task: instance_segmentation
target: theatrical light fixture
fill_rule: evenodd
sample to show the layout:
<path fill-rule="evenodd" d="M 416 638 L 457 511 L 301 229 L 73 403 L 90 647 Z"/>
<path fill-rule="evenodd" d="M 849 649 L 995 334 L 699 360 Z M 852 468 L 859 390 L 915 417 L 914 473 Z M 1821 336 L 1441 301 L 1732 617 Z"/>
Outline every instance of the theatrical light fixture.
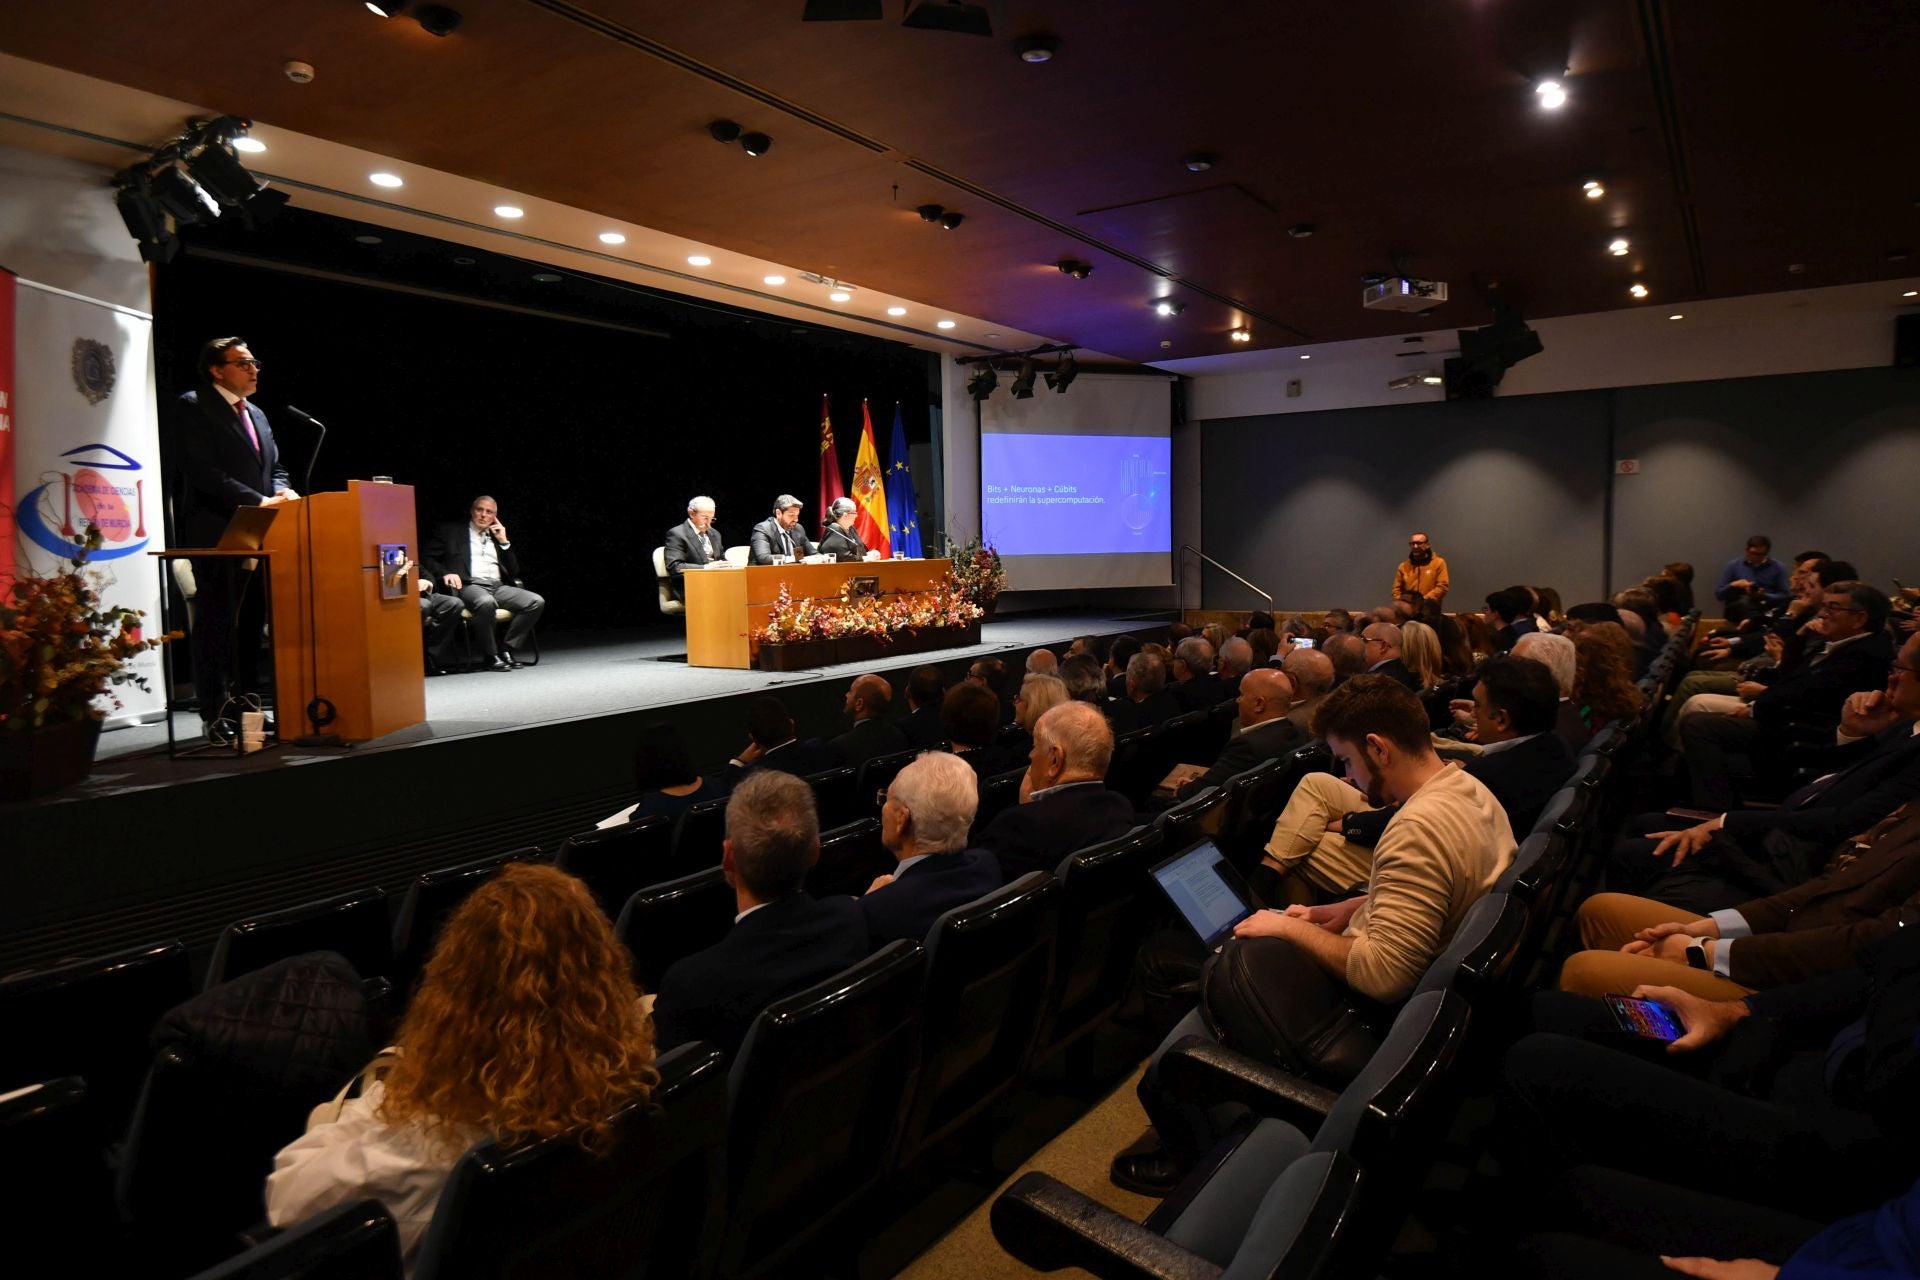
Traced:
<path fill-rule="evenodd" d="M 123 186 L 115 196 L 116 205 L 129 233 L 137 242 L 143 262 L 166 263 L 178 252 L 179 242 L 170 229 L 166 213 L 155 200 L 134 186 Z"/>
<path fill-rule="evenodd" d="M 900 306 L 891 306 L 886 309 L 886 315 L 893 317 L 901 317 L 907 315 L 907 308 Z"/>
<path fill-rule="evenodd" d="M 902 26 L 909 28 L 941 31 L 990 37 L 992 33 L 990 13 L 985 6 L 960 0 L 918 0 L 903 18 Z"/>
<path fill-rule="evenodd" d="M 375 185 L 383 188 L 394 189 L 403 186 L 403 180 L 397 175 L 386 172 L 376 172 L 369 175 L 369 181 Z"/>
<path fill-rule="evenodd" d="M 233 137 L 231 144 L 236 151 L 251 154 L 264 153 L 267 149 L 265 143 L 245 135 Z"/>
<path fill-rule="evenodd" d="M 950 231 L 958 228 L 965 219 L 965 215 L 959 212 L 949 211 L 940 218 L 940 225 L 945 229 Z"/>
<path fill-rule="evenodd" d="M 763 284 L 767 286 L 776 287 L 786 284 L 786 276 L 774 274 L 763 277 Z"/>
<path fill-rule="evenodd" d="M 1087 278 L 1093 269 L 1092 265 L 1083 261 L 1069 258 L 1061 260 L 1056 264 L 1059 271 L 1075 279 L 1083 280 Z"/>
<path fill-rule="evenodd" d="M 956 322 L 950 319 L 943 319 L 936 322 L 936 327 L 942 330 L 953 330 L 956 326 Z"/>
<path fill-rule="evenodd" d="M 598 237 L 601 243 L 612 246 L 624 244 L 626 240 L 625 234 L 610 231 L 600 233 Z"/>
<path fill-rule="evenodd" d="M 730 144 L 736 142 L 742 134 L 741 126 L 730 120 L 722 119 L 711 122 L 708 127 L 708 132 L 713 139 L 723 144 Z"/>
<path fill-rule="evenodd" d="M 842 290 L 833 292 L 828 295 L 829 301 L 837 303 L 845 303 L 851 300 L 851 294 L 845 291 Z"/>
<path fill-rule="evenodd" d="M 1557 110 L 1567 102 L 1567 91 L 1558 79 L 1544 79 L 1537 82 L 1534 87 L 1540 107 L 1546 110 Z"/>
<path fill-rule="evenodd" d="M 969 378 L 966 385 L 969 394 L 977 403 L 986 400 L 997 387 L 998 376 L 994 367 L 989 363 L 980 366 Z"/>
<path fill-rule="evenodd" d="M 436 37 L 444 37 L 449 35 L 461 25 L 462 15 L 457 11 L 442 4 L 426 4 L 416 10 L 415 17 L 423 29 Z"/>
<path fill-rule="evenodd" d="M 1609 253 L 1613 256 L 1624 256 L 1628 254 L 1631 246 L 1626 238 L 1614 238 L 1607 246 Z"/>
<path fill-rule="evenodd" d="M 1587 199 L 1600 199 L 1606 194 L 1604 186 L 1597 180 L 1588 180 L 1581 186 Z"/>
<path fill-rule="evenodd" d="M 1905 298 L 1913 298 L 1920 295 L 1920 290 L 1909 290 L 1903 292 L 1902 297 Z"/>
<path fill-rule="evenodd" d="M 712 260 L 709 256 L 700 254 L 688 255 L 686 260 L 689 265 L 696 267 L 705 267 L 711 265 Z"/>
<path fill-rule="evenodd" d="M 1030 357 L 1022 359 L 1009 389 L 1014 399 L 1028 399 L 1033 397 L 1035 382 L 1038 370 L 1034 360 Z"/>
<path fill-rule="evenodd" d="M 1156 314 L 1164 318 L 1179 315 L 1185 308 L 1184 302 L 1170 298 L 1156 299 L 1152 304 L 1153 309 Z"/>
<path fill-rule="evenodd" d="M 1636 283 L 1631 286 L 1629 291 L 1631 296 L 1637 299 L 1643 299 L 1647 297 L 1649 292 L 1648 287 L 1641 283 Z"/>
<path fill-rule="evenodd" d="M 1430 371 L 1420 375 L 1423 383 L 1429 385 L 1441 385 L 1445 382 L 1442 375 Z"/>
<path fill-rule="evenodd" d="M 1072 349 L 1062 354 L 1054 369 L 1047 371 L 1044 375 L 1047 386 L 1057 393 L 1064 393 L 1077 376 L 1077 365 Z"/>
<path fill-rule="evenodd" d="M 1014 49 L 1021 61 L 1030 64 L 1042 64 L 1052 60 L 1059 48 L 1059 41 L 1051 35 L 1039 34 L 1022 37 L 1014 42 Z"/>
<path fill-rule="evenodd" d="M 923 221 L 930 223 L 937 223 L 945 212 L 944 207 L 938 204 L 924 204 L 916 207 L 916 212 Z"/>
<path fill-rule="evenodd" d="M 1249 343 L 1253 337 L 1247 328 L 1235 328 L 1230 331 L 1229 336 L 1231 341 L 1238 343 Z"/>
<path fill-rule="evenodd" d="M 203 217 L 216 220 L 221 212 L 219 202 L 176 161 L 153 172 L 149 177 L 148 188 L 163 209 L 179 224 L 192 224 L 201 221 Z"/>
<path fill-rule="evenodd" d="M 774 143 L 767 134 L 760 132 L 750 132 L 742 135 L 739 142 L 748 155 L 756 157 L 766 154 Z"/>
<path fill-rule="evenodd" d="M 511 205 L 500 205 L 493 207 L 495 215 L 504 219 L 517 219 L 524 216 L 524 210 L 519 207 Z"/>

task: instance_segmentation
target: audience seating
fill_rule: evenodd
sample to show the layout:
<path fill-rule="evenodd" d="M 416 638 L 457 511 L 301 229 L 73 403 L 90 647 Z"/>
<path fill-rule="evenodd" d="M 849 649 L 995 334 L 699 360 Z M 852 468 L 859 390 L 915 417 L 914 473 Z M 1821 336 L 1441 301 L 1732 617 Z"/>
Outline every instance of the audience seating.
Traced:
<path fill-rule="evenodd" d="M 376 887 L 261 915 L 228 925 L 217 940 L 204 983 L 205 989 L 277 960 L 314 951 L 335 951 L 345 956 L 363 978 L 390 975 L 393 966 L 392 937 L 388 925 L 388 896 Z"/>
<path fill-rule="evenodd" d="M 810 775 L 806 779 L 815 794 L 819 825 L 823 831 L 855 821 L 866 813 L 867 800 L 859 795 L 857 788 L 858 770 L 856 766 L 846 766 Z"/>
<path fill-rule="evenodd" d="M 668 868 L 675 825 L 673 818 L 656 815 L 608 828 L 591 830 L 570 836 L 556 849 L 554 866 L 583 880 L 610 918 L 616 917 L 626 902 L 638 889 L 658 881 Z"/>
<path fill-rule="evenodd" d="M 677 960 L 719 942 L 731 926 L 737 909 L 737 896 L 718 865 L 699 872 L 637 891 L 628 901 L 617 918 L 615 932 L 634 957 L 636 980 L 644 992 L 657 992 L 662 975 Z"/>
<path fill-rule="evenodd" d="M 1163 835 L 1150 825 L 1067 856 L 1054 874 L 1061 888 L 1056 935 L 1057 961 L 1050 986 L 1040 1039 L 1033 1056 L 1036 1065 L 1062 1053 L 1108 1019 L 1125 999 L 1137 952 L 1148 931 L 1153 909 L 1148 869 L 1163 851 Z"/>
<path fill-rule="evenodd" d="M 393 928 L 392 945 L 395 984 L 403 994 L 410 990 L 423 968 L 444 922 L 461 903 L 501 867 L 539 853 L 534 849 L 514 851 L 455 867 L 423 873 L 409 885 L 401 901 Z"/>
<path fill-rule="evenodd" d="M 1166 768 L 1154 773 L 1156 727 L 1148 726 L 1118 735 L 1107 773 L 1107 786 L 1127 796 L 1138 809 L 1144 806 L 1148 794 L 1166 773 Z"/>
<path fill-rule="evenodd" d="M 919 1068 L 898 1163 L 907 1167 L 968 1124 L 1012 1088 L 1026 1068 L 1041 1026 L 1053 963 L 1058 885 L 1050 874 L 1034 871 L 993 894 L 944 913 L 929 933 L 926 944 L 926 977 L 921 1006 L 932 1014 L 925 1019 Z"/>
<path fill-rule="evenodd" d="M 925 956 L 919 944 L 901 939 L 828 981 L 775 1002 L 755 1020 L 730 1073 L 729 1162 L 730 1208 L 719 1273 L 730 1280 L 831 1271 L 797 1265 L 795 1256 L 822 1242 L 850 1252 L 865 1230 L 834 1231 L 837 1222 L 875 1189 L 893 1168 L 919 1053 Z"/>
<path fill-rule="evenodd" d="M 708 1275 L 718 1254 L 724 1215 L 727 1077 L 723 1054 L 708 1044 L 694 1043 L 670 1051 L 657 1061 L 661 1079 L 648 1102 L 630 1104 L 615 1117 L 615 1130 L 603 1151 L 588 1152 L 566 1137 L 509 1148 L 488 1141 L 468 1150 L 451 1173 L 412 1269 L 412 1280 L 502 1280 L 523 1276 Z"/>
<path fill-rule="evenodd" d="M 890 786 L 897 775 L 921 753 L 919 748 L 870 758 L 860 766 L 855 786 L 856 803 L 862 816 L 878 816 L 880 806 L 875 803 L 876 794 Z"/>
<path fill-rule="evenodd" d="M 0 1160 L 11 1172 L 6 1195 L 0 1198 L 0 1228 L 11 1255 L 19 1259 L 60 1256 L 78 1241 L 95 1239 L 114 1226 L 110 1174 L 102 1155 L 97 1116 L 90 1114 L 87 1083 L 71 1076 L 31 1083 L 10 1080 L 0 1091 Z"/>
<path fill-rule="evenodd" d="M 380 1201 L 368 1199 L 334 1207 L 278 1233 L 240 1254 L 199 1273 L 193 1280 L 402 1280 L 403 1274 L 396 1224 Z"/>
<path fill-rule="evenodd" d="M 816 898 L 841 894 L 862 896 L 878 876 L 891 873 L 896 863 L 894 856 L 881 841 L 881 824 L 878 818 L 865 818 L 822 833 L 820 857 L 807 879 L 806 890 Z"/>
<path fill-rule="evenodd" d="M 1156 816 L 1153 825 L 1160 829 L 1169 855 L 1177 852 L 1218 831 L 1226 815 L 1229 796 L 1227 787 L 1207 787 Z"/>
<path fill-rule="evenodd" d="M 665 876 L 682 876 L 720 866 L 722 859 L 727 799 L 723 797 L 694 805 L 679 816 L 674 827 L 667 863 L 659 872 Z"/>
<path fill-rule="evenodd" d="M 1024 766 L 980 781 L 980 800 L 973 828 L 975 832 L 982 831 L 1001 812 L 1016 805 L 1019 801 L 1020 788 L 1027 771 Z"/>

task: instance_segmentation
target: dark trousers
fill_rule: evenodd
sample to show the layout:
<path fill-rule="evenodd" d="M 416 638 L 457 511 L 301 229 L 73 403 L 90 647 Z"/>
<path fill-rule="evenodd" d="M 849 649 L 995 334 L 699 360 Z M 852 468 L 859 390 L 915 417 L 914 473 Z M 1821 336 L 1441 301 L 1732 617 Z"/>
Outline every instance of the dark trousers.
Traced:
<path fill-rule="evenodd" d="M 1681 724 L 1681 740 L 1692 783 L 1693 807 L 1721 813 L 1740 806 L 1739 796 L 1729 771 L 1736 759 L 1745 760 L 1753 751 L 1761 730 L 1752 718 L 1724 715 L 1693 715 Z M 1745 764 L 1742 772 L 1751 772 L 1751 764 Z"/>
<path fill-rule="evenodd" d="M 463 601 L 457 596 L 434 593 L 421 596 L 421 605 L 427 652 L 437 666 L 448 666 L 454 661 L 454 649 L 459 639 Z"/>
<path fill-rule="evenodd" d="M 481 652 L 488 657 L 499 656 L 501 639 L 497 634 L 496 608 L 508 609 L 513 615 L 507 627 L 503 642 L 510 648 L 519 648 L 531 637 L 544 607 L 544 599 L 536 593 L 512 585 L 468 582 L 460 590 L 459 597 L 465 608 L 472 612 L 471 631 Z"/>
<path fill-rule="evenodd" d="M 1630 821 L 1624 834 L 1609 853 L 1605 879 L 1608 890 L 1647 898 L 1704 914 L 1738 905 L 1770 893 L 1772 889 L 1758 891 L 1727 869 L 1744 863 L 1748 855 L 1734 838 L 1717 831 L 1706 848 L 1691 856 L 1676 869 L 1671 866 L 1671 854 L 1656 860 L 1654 833 L 1683 830 L 1697 824 L 1692 820 L 1659 813 L 1642 815 Z"/>
<path fill-rule="evenodd" d="M 259 658 L 266 615 L 266 594 L 258 572 L 246 570 L 238 558 L 197 557 L 192 560 L 195 583 L 194 616 L 191 641 L 195 692 L 203 722 L 219 718 L 229 699 L 260 693 Z"/>

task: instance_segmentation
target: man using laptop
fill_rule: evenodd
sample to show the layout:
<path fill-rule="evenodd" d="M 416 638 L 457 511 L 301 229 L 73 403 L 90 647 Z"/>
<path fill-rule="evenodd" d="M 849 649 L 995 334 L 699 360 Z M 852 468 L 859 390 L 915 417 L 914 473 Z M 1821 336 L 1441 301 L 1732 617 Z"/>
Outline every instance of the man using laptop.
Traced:
<path fill-rule="evenodd" d="M 219 337 L 204 344 L 195 367 L 199 385 L 179 396 L 165 442 L 173 478 L 173 545 L 188 548 L 214 548 L 238 508 L 245 506 L 273 507 L 295 498 L 265 413 L 249 400 L 258 387 L 260 367 L 242 337 Z M 265 619 L 265 599 L 245 561 L 237 558 L 193 558 L 195 589 L 191 644 L 196 695 L 203 723 L 230 722 L 237 738 L 238 708 L 228 708 L 230 700 L 257 692 L 257 662 Z"/>

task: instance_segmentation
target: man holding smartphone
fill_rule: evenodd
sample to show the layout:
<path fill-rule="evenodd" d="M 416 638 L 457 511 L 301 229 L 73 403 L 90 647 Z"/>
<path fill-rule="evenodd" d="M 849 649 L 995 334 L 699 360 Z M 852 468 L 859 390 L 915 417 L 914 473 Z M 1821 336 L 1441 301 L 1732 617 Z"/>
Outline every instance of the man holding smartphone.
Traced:
<path fill-rule="evenodd" d="M 522 665 L 515 653 L 530 640 L 544 606 L 544 597 L 522 587 L 518 558 L 493 496 L 480 495 L 471 502 L 468 522 L 440 524 L 422 549 L 429 577 L 447 591 L 458 596 L 472 616 L 470 629 L 490 671 L 506 671 Z M 513 614 L 503 641 L 497 635 L 496 610 L 504 608 Z"/>

